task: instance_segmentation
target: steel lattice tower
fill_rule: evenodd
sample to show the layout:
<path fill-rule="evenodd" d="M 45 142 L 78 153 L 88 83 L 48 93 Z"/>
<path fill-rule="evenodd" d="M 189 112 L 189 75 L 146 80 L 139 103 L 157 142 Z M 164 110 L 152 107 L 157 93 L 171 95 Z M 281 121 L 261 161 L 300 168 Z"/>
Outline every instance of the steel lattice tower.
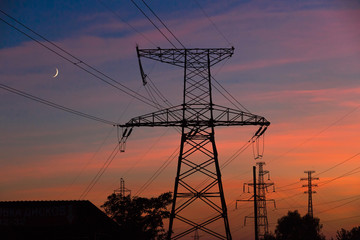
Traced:
<path fill-rule="evenodd" d="M 243 191 L 245 192 L 245 185 L 252 186 L 256 191 L 252 197 L 256 204 L 256 214 L 254 214 L 257 235 L 261 238 L 264 238 L 265 234 L 269 233 L 268 227 L 267 208 L 266 201 L 270 201 L 274 202 L 275 207 L 275 199 L 266 199 L 266 193 L 269 187 L 273 186 L 273 190 L 275 192 L 274 183 L 269 181 L 270 180 L 269 171 L 263 169 L 265 162 L 257 162 L 256 164 L 258 167 L 258 174 L 256 183 L 256 187 L 254 187 L 254 183 L 245 183 Z M 265 183 L 264 176 L 269 175 L 267 180 Z M 245 222 L 247 218 L 253 218 L 249 216 L 245 216 Z M 239 201 L 245 201 L 243 200 L 236 200 Z M 249 202 L 250 200 L 244 200 Z"/>
<path fill-rule="evenodd" d="M 120 195 L 119 196 L 120 200 L 121 199 L 126 197 L 126 192 L 128 196 L 129 195 L 131 194 L 131 190 L 127 189 L 125 186 L 125 182 L 123 178 L 120 178 L 120 185 L 119 189 L 114 190 L 114 194 Z"/>
<path fill-rule="evenodd" d="M 274 186 L 274 183 L 269 181 L 265 182 L 264 180 L 264 176 L 270 173 L 269 172 L 269 171 L 263 169 L 263 165 L 265 165 L 265 162 L 257 162 L 258 168 L 258 182 L 257 186 L 258 192 L 257 197 L 258 197 L 257 201 L 258 207 L 257 206 L 258 215 L 257 213 L 258 220 L 259 236 L 263 238 L 265 234 L 267 234 L 269 230 L 268 229 L 268 221 L 267 214 L 266 201 L 275 201 L 271 199 L 266 200 L 266 192 L 268 191 L 268 187 L 273 186 Z M 270 180 L 270 177 L 268 177 L 268 180 Z"/>
<path fill-rule="evenodd" d="M 168 239 L 178 239 L 196 231 L 200 230 L 218 239 L 232 239 L 230 231 L 217 150 L 215 142 L 214 127 L 221 126 L 257 125 L 264 131 L 270 123 L 263 117 L 235 109 L 215 105 L 212 100 L 211 67 L 223 60 L 232 56 L 235 48 L 187 49 L 137 49 L 141 73 L 144 83 L 146 76 L 141 65 L 140 58 L 146 58 L 184 68 L 183 104 L 134 118 L 127 123 L 119 126 L 123 128 L 123 134 L 119 144 L 123 152 L 127 140 L 133 128 L 142 126 L 153 127 L 157 126 L 168 127 L 173 126 L 181 128 L 181 140 L 173 196 L 173 200 L 169 222 L 169 232 Z M 210 225 L 221 220 L 224 226 L 222 230 L 216 231 Z M 194 211 L 204 211 L 200 221 L 198 216 L 194 216 Z M 178 228 L 173 227 L 178 224 Z"/>
<path fill-rule="evenodd" d="M 307 187 L 309 189 L 303 193 L 308 193 L 308 215 L 312 217 L 313 217 L 313 206 L 312 197 L 312 193 L 316 193 L 316 191 L 314 191 L 313 192 L 312 187 L 317 187 L 317 184 L 312 184 L 312 180 L 319 180 L 319 178 L 316 178 L 312 177 L 312 173 L 315 173 L 315 171 L 304 171 L 304 173 L 307 173 L 308 177 L 306 178 L 302 178 L 299 180 L 306 180 L 309 182 L 305 185 L 303 185 L 303 187 Z"/>

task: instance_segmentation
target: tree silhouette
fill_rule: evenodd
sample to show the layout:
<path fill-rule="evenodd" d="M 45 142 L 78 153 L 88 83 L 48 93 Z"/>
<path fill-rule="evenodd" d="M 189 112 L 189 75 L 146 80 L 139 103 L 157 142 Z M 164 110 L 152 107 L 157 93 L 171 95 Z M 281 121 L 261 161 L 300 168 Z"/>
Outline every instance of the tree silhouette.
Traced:
<path fill-rule="evenodd" d="M 336 239 L 339 240 L 359 240 L 360 238 L 360 226 L 352 228 L 350 231 L 348 231 L 342 228 L 340 231 L 337 231 Z"/>
<path fill-rule="evenodd" d="M 273 233 L 265 233 L 264 238 L 263 236 L 263 240 L 276 240 L 276 238 Z"/>
<path fill-rule="evenodd" d="M 121 196 L 114 194 L 108 195 L 107 201 L 101 206 L 104 210 L 106 214 L 118 223 L 122 230 L 122 234 L 121 239 L 153 240 L 165 239 L 166 233 L 163 227 L 163 219 L 169 218 L 170 212 L 165 208 L 172 202 L 172 194 L 169 192 L 162 194 L 156 198 L 145 198 L 139 197 Z"/>
<path fill-rule="evenodd" d="M 276 240 L 324 240 L 325 238 L 320 232 L 322 226 L 318 218 L 314 218 L 309 215 L 305 215 L 302 218 L 296 209 L 294 212 L 289 211 L 287 215 L 283 217 L 278 220 L 278 224 L 275 231 L 276 236 Z"/>

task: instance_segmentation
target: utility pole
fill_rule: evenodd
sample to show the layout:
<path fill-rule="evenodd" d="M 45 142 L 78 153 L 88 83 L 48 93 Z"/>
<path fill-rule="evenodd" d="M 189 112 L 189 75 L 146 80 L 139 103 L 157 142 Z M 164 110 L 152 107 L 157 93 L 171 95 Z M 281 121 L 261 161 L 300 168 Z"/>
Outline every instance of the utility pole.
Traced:
<path fill-rule="evenodd" d="M 125 182 L 123 178 L 120 178 L 120 187 L 118 189 L 114 190 L 114 193 L 119 196 L 120 199 L 124 198 L 128 195 L 131 195 L 131 190 L 127 189 L 125 186 Z M 127 193 L 129 194 L 126 194 Z"/>
<path fill-rule="evenodd" d="M 258 240 L 259 238 L 258 218 L 258 198 L 257 191 L 256 170 L 256 166 L 253 166 L 253 182 L 251 183 L 244 183 L 243 188 L 243 192 L 245 192 L 245 186 L 248 185 L 248 193 L 250 193 L 250 191 L 249 187 L 252 186 L 253 188 L 253 196 L 246 200 L 236 200 L 236 210 L 237 208 L 237 203 L 240 202 L 248 202 L 253 201 L 254 205 L 254 215 L 252 216 L 245 216 L 244 223 L 244 227 L 246 224 L 246 219 L 249 218 L 254 218 L 254 226 L 255 240 Z"/>
<path fill-rule="evenodd" d="M 270 123 L 263 117 L 236 109 L 232 109 L 214 104 L 212 98 L 211 67 L 233 55 L 234 48 L 213 48 L 173 49 L 141 49 L 137 48 L 137 52 L 143 84 L 146 84 L 146 77 L 140 59 L 145 58 L 180 67 L 184 69 L 183 98 L 182 104 L 148 114 L 133 118 L 127 123 L 119 126 L 123 129 L 122 137 L 119 142 L 121 151 L 124 151 L 126 141 L 134 127 L 181 127 L 180 149 L 179 154 L 173 194 L 173 199 L 169 222 L 168 239 L 179 239 L 198 230 L 200 230 L 217 239 L 231 240 L 231 236 L 218 156 L 215 140 L 215 126 L 234 126 L 255 125 L 261 127 L 254 137 L 258 137 L 265 132 Z M 200 220 L 193 212 L 203 211 L 204 218 Z M 223 229 L 219 230 L 216 224 L 219 220 L 223 222 Z"/>
<path fill-rule="evenodd" d="M 308 177 L 306 178 L 302 178 L 300 179 L 301 181 L 306 180 L 309 182 L 307 184 L 302 186 L 302 187 L 306 187 L 309 189 L 303 193 L 308 193 L 308 215 L 312 217 L 313 217 L 313 206 L 312 197 L 312 193 L 316 193 L 316 191 L 314 191 L 313 192 L 312 187 L 317 187 L 317 184 L 313 184 L 312 181 L 315 180 L 319 180 L 319 178 L 313 177 L 312 178 L 312 173 L 315 173 L 315 171 L 304 171 L 304 173 L 307 173 Z"/>

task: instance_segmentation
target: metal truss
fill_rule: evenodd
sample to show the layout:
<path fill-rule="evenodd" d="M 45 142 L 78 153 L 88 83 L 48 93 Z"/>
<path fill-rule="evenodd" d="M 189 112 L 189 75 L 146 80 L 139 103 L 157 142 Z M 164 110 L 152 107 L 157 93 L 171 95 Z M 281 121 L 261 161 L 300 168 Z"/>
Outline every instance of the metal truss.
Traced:
<path fill-rule="evenodd" d="M 134 127 L 181 127 L 181 138 L 179 155 L 173 195 L 173 202 L 170 217 L 168 239 L 178 239 L 200 230 L 218 239 L 232 239 L 230 231 L 218 157 L 214 134 L 214 128 L 218 126 L 232 126 L 257 125 L 261 127 L 263 133 L 270 123 L 263 117 L 246 112 L 216 105 L 212 101 L 211 78 L 210 68 L 217 63 L 232 56 L 235 48 L 221 48 L 203 49 L 199 48 L 189 49 L 141 49 L 137 47 L 141 76 L 146 84 L 146 75 L 143 70 L 140 59 L 145 58 L 162 62 L 184 68 L 183 104 L 133 118 L 125 124 L 119 125 L 123 130 L 120 141 L 120 148 L 124 152 L 126 141 Z M 200 219 L 194 218 L 193 209 L 206 211 L 210 216 L 205 215 Z M 224 228 L 218 232 L 213 228 L 212 224 L 219 221 L 223 221 Z M 174 228 L 175 225 L 182 225 L 178 228 Z"/>

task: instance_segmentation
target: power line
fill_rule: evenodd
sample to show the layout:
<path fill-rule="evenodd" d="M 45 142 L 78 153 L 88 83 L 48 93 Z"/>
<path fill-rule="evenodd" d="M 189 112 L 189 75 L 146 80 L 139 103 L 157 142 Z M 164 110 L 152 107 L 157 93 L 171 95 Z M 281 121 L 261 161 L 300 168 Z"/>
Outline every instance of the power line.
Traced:
<path fill-rule="evenodd" d="M 360 215 L 356 215 L 356 216 L 345 217 L 343 218 L 339 218 L 328 220 L 323 220 L 320 222 L 325 223 L 323 222 L 327 223 L 325 222 L 330 222 L 342 220 L 356 218 L 360 218 Z"/>
<path fill-rule="evenodd" d="M 175 39 L 184 49 L 186 48 L 180 41 L 173 33 L 165 24 L 158 16 L 150 7 L 144 0 L 141 1 L 145 4 L 145 5 L 152 13 L 160 22 L 168 31 Z"/>
<path fill-rule="evenodd" d="M 193 0 L 198 6 L 202 12 L 209 21 L 214 27 L 216 30 L 223 38 L 228 44 L 230 47 L 232 44 L 230 42 L 220 30 L 217 26 L 213 20 L 212 22 L 212 20 L 202 7 L 197 0 Z"/>
<path fill-rule="evenodd" d="M 167 26 L 160 18 L 151 8 L 144 0 L 141 0 L 144 4 L 160 22 L 168 31 L 175 39 L 184 49 L 186 48 L 182 43 Z M 245 107 L 227 91 L 212 75 L 211 77 L 235 102 L 249 113 L 251 112 Z M 173 46 L 176 48 L 174 45 L 165 35 L 155 24 L 136 3 L 132 0 L 133 3 L 143 14 L 159 31 L 171 44 Z M 229 44 L 230 45 L 231 45 L 229 41 L 226 38 L 220 31 L 216 26 L 214 22 L 210 19 L 201 7 L 198 2 L 197 3 L 204 13 L 208 18 L 210 21 L 220 33 Z M 237 108 L 240 109 L 214 85 L 212 86 L 232 104 Z"/>
<path fill-rule="evenodd" d="M 360 193 L 359 195 L 357 195 L 341 199 L 333 200 L 334 201 L 322 202 L 318 203 L 319 205 L 323 205 L 323 204 L 327 205 L 333 203 L 339 202 L 351 199 L 360 197 Z"/>
<path fill-rule="evenodd" d="M 230 97 L 231 98 L 240 106 L 247 112 L 250 113 L 250 111 L 244 106 L 232 95 L 213 77 L 212 78 L 221 88 L 222 89 L 227 93 Z M 238 106 L 234 103 L 213 84 L 211 85 L 225 98 L 238 109 L 241 110 Z"/>
<path fill-rule="evenodd" d="M 329 171 L 345 163 L 346 162 L 351 160 L 357 156 L 360 155 L 360 152 L 356 154 L 335 165 L 334 166 L 327 169 L 315 175 L 316 176 L 317 176 L 324 173 Z"/>
<path fill-rule="evenodd" d="M 317 133 L 308 138 L 296 146 L 290 149 L 278 157 L 270 160 L 267 162 L 278 160 L 299 147 L 310 141 L 321 134 L 329 129 L 338 123 L 351 114 L 360 108 L 360 105 L 359 105 L 352 109 L 344 115 L 327 126 L 321 130 Z"/>
<path fill-rule="evenodd" d="M 223 163 L 220 167 L 221 170 L 228 166 L 232 161 L 233 161 L 242 153 L 251 145 L 251 139 L 247 142 L 241 147 L 228 159 Z"/>
<path fill-rule="evenodd" d="M 179 150 L 179 146 L 164 162 L 155 172 L 142 186 L 136 193 L 135 196 L 137 196 L 139 195 L 146 190 L 159 175 L 163 172 L 176 157 L 175 153 L 176 154 Z"/>
<path fill-rule="evenodd" d="M 360 171 L 355 171 L 360 169 L 360 167 L 356 167 L 358 168 L 355 168 L 339 176 L 326 181 L 322 182 L 319 183 L 319 187 L 327 184 L 334 181 L 344 177 L 346 177 L 357 173 Z"/>
<path fill-rule="evenodd" d="M 145 4 L 145 5 L 153 14 L 168 31 L 185 50 L 185 47 L 181 42 L 173 33 L 167 26 L 158 16 L 150 7 L 144 0 L 141 1 Z M 212 75 L 211 77 L 227 94 L 238 104 L 249 113 L 251 112 L 245 107 L 227 91 Z M 202 10 L 205 15 L 206 16 L 207 16 L 210 21 L 220 33 L 229 44 L 230 45 L 231 45 L 229 41 L 226 38 L 220 31 L 216 26 L 214 22 L 210 19 L 201 7 L 198 2 L 197 3 Z M 156 28 L 164 35 L 163 33 L 154 23 L 140 8 L 133 0 L 132 1 L 137 8 L 141 11 Z M 216 90 L 222 95 L 231 103 L 237 108 L 239 108 L 227 97 L 214 85 L 213 85 Z M 164 37 L 176 48 L 165 35 Z"/>
<path fill-rule="evenodd" d="M 37 43 L 45 48 L 79 68 L 100 80 L 115 88 L 132 97 L 150 106 L 155 107 L 151 100 L 143 96 L 122 84 L 104 73 L 96 69 L 88 64 L 82 60 L 76 57 L 67 51 L 62 48 L 41 35 L 25 25 L 13 17 L 6 13 L 0 9 L 1 14 L 2 13 L 31 32 L 47 42 L 62 52 L 63 54 L 60 53 L 41 42 L 23 31 L 15 26 L 4 19 L 0 17 L 0 20 Z"/>
<path fill-rule="evenodd" d="M 154 104 L 157 109 L 159 109 L 162 107 L 154 95 L 155 92 L 155 95 L 169 107 L 173 107 L 173 106 L 161 92 L 156 86 L 154 82 L 152 81 L 148 75 L 146 77 L 149 81 L 150 84 L 144 84 L 146 92 L 147 92 L 149 97 Z M 147 40 L 153 44 L 155 47 L 155 44 L 149 39 L 144 35 L 138 31 L 131 25 L 123 20 L 119 15 L 100 0 L 96 0 L 116 16 L 123 22 L 124 22 L 136 32 L 140 34 Z M 175 38 L 179 41 L 179 43 L 183 46 L 181 43 L 171 31 L 167 27 L 161 20 L 152 10 L 145 2 L 144 3 L 153 13 L 161 22 L 174 37 Z"/>
<path fill-rule="evenodd" d="M 167 106 L 171 107 L 173 106 L 166 98 L 156 86 L 147 74 L 146 78 L 149 80 L 150 84 L 151 85 L 147 84 L 145 86 L 146 90 L 149 96 L 152 100 L 155 105 L 157 105 L 157 108 L 161 107 L 161 106 L 158 102 L 153 94 L 153 91 Z M 103 2 L 100 0 L 96 0 L 117 17 L 123 22 L 125 23 L 137 33 L 141 35 L 148 41 L 151 43 L 156 47 L 156 46 L 153 42 L 140 32 L 134 27 L 123 19 L 122 19 L 120 15 L 118 14 Z M 166 26 L 163 22 L 159 19 L 163 24 L 165 26 Z M 169 32 L 173 33 L 172 32 L 167 28 Z M 157 16 L 154 12 L 153 14 Z M 173 36 L 177 39 L 174 35 Z M 146 4 L 145 1 L 144 4 Z M 182 43 L 180 42 L 179 42 L 180 44 Z M 147 86 L 148 88 L 148 89 L 146 88 Z"/>
<path fill-rule="evenodd" d="M 115 148 L 113 150 L 107 159 L 103 164 L 103 166 L 102 166 L 94 177 L 83 192 L 82 193 L 79 198 L 80 200 L 85 198 L 87 195 L 93 188 L 99 180 L 111 163 L 116 156 L 119 152 L 118 150 L 119 144 L 116 144 Z"/>
<path fill-rule="evenodd" d="M 80 172 L 72 181 L 68 186 L 67 189 L 64 190 L 62 194 L 66 192 L 68 188 L 69 188 L 73 185 L 83 172 L 88 166 L 90 163 L 100 151 L 101 149 L 104 145 L 106 141 L 109 137 L 113 130 L 114 129 L 111 129 L 105 138 L 97 149 L 93 155 L 87 162 L 83 167 Z M 120 115 L 119 119 L 118 117 L 118 123 L 122 117 L 128 109 L 129 107 L 132 103 L 134 99 L 133 97 L 128 103 L 126 107 L 125 107 Z M 138 92 L 140 89 L 139 87 Z"/>
<path fill-rule="evenodd" d="M 126 24 L 134 31 L 138 34 L 140 35 L 149 42 L 155 47 L 157 47 L 154 42 L 153 42 L 142 33 L 140 32 L 133 26 L 129 23 L 124 20 L 121 16 L 107 5 L 102 1 L 101 0 L 97 0 L 100 4 L 104 6 L 106 9 L 112 13 L 124 23 Z"/>
<path fill-rule="evenodd" d="M 114 126 L 118 124 L 117 123 L 100 118 L 84 113 L 78 111 L 70 108 L 65 107 L 60 105 L 41 98 L 35 96 L 19 90 L 0 83 L 0 88 L 1 88 L 7 91 L 11 92 L 29 99 L 57 109 L 80 116 L 85 118 L 104 123 L 110 125 Z"/>
<path fill-rule="evenodd" d="M 328 208 L 324 210 L 317 213 L 318 214 L 320 214 L 328 211 L 333 210 L 335 209 L 351 203 L 356 201 L 360 200 L 360 196 L 352 200 L 342 204 L 336 206 L 331 208 Z"/>
<path fill-rule="evenodd" d="M 318 176 L 325 173 L 326 172 L 327 172 L 353 159 L 357 156 L 360 155 L 360 153 L 357 153 L 352 156 L 331 167 L 327 169 L 326 169 L 323 171 L 314 175 L 314 176 Z M 299 181 L 297 181 L 283 186 L 277 187 L 277 191 L 279 191 L 279 189 L 283 189 L 283 190 L 280 191 L 285 191 L 295 189 L 302 188 L 300 187 L 292 188 L 288 189 L 284 189 L 283 188 L 294 185 L 299 184 Z"/>
<path fill-rule="evenodd" d="M 162 35 L 175 49 L 176 47 L 170 40 L 158 27 L 146 14 L 134 1 L 135 0 L 131 0 L 132 2 L 136 7 L 149 21 Z"/>

